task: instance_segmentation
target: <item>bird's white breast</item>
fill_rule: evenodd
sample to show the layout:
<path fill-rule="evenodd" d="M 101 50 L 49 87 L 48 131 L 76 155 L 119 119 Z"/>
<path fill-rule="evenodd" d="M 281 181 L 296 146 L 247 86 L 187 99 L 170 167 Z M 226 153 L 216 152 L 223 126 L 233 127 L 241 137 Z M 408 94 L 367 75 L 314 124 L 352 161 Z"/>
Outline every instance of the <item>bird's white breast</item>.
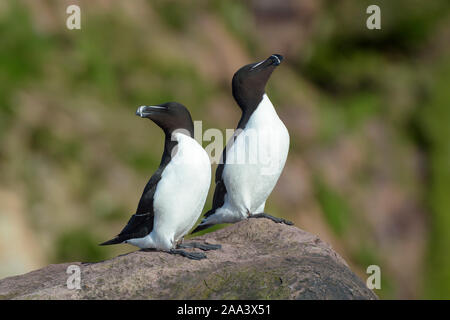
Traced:
<path fill-rule="evenodd" d="M 172 136 L 178 142 L 175 155 L 163 171 L 154 196 L 154 226 L 153 230 L 148 237 L 153 247 L 164 249 L 169 249 L 193 227 L 199 217 L 204 206 L 210 185 L 211 175 L 211 169 L 209 157 L 203 148 L 193 139 L 184 134 L 177 133 Z"/>
<path fill-rule="evenodd" d="M 262 206 L 272 191 L 284 167 L 289 147 L 289 134 L 283 123 L 279 118 L 269 98 L 266 94 L 250 118 L 244 129 L 237 137 L 234 143 L 227 151 L 226 163 L 223 174 L 223 178 L 227 189 L 226 206 L 230 206 L 234 210 L 238 210 L 241 215 L 257 213 L 256 210 Z"/>

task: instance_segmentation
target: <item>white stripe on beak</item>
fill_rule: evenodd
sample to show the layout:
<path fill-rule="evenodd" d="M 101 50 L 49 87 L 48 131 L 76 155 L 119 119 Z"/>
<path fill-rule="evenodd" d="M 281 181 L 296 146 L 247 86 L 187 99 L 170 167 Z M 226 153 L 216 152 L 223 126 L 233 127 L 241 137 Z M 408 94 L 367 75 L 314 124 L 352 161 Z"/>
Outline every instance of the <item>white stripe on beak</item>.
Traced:
<path fill-rule="evenodd" d="M 143 112 L 144 108 L 149 107 L 155 109 L 166 109 L 165 107 L 157 106 L 142 106 L 138 107 L 138 108 L 136 112 L 136 115 L 140 115 L 138 116 L 143 117 Z"/>
<path fill-rule="evenodd" d="M 281 62 L 279 58 L 275 55 L 270 56 L 275 58 L 276 58 L 276 59 L 279 65 L 280 63 L 281 65 Z"/>
<path fill-rule="evenodd" d="M 251 69 L 254 69 L 255 68 L 264 62 L 266 61 L 264 60 L 260 62 L 253 66 Z"/>

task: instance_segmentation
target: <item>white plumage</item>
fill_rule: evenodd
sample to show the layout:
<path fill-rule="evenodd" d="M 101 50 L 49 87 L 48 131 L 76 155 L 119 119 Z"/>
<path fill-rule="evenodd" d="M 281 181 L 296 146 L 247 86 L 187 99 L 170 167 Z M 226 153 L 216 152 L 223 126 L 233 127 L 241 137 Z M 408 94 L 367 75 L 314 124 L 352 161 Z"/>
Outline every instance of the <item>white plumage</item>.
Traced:
<path fill-rule="evenodd" d="M 244 129 L 237 137 L 233 144 L 227 151 L 225 164 L 222 177 L 227 190 L 224 201 L 224 205 L 203 221 L 201 225 L 224 223 L 233 223 L 244 219 L 251 215 L 263 212 L 266 200 L 274 188 L 283 169 L 287 158 L 289 147 L 289 135 L 285 126 L 278 116 L 269 98 L 264 94 L 263 98 L 249 119 Z"/>
<path fill-rule="evenodd" d="M 162 250 L 168 250 L 174 248 L 179 240 L 192 228 L 201 214 L 203 208 L 205 203 L 210 185 L 211 177 L 211 169 L 209 157 L 204 149 L 199 145 L 197 141 L 186 135 L 181 133 L 174 133 L 171 138 L 178 142 L 176 149 L 176 154 L 165 168 L 158 183 L 153 202 L 154 210 L 154 224 L 153 231 L 143 238 L 131 239 L 127 240 L 126 242 L 141 248 L 154 248 Z"/>

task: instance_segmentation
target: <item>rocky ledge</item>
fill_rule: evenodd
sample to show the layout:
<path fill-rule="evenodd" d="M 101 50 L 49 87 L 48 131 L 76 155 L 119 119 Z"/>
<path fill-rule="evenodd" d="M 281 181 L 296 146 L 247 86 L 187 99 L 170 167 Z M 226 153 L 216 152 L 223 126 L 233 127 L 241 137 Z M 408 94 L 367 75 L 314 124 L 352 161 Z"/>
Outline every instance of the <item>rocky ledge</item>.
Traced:
<path fill-rule="evenodd" d="M 0 280 L 0 299 L 377 299 L 376 295 L 350 270 L 346 262 L 328 245 L 315 236 L 294 226 L 278 224 L 266 219 L 250 219 L 187 241 L 205 242 L 222 245 L 222 250 L 206 251 L 207 259 L 199 260 L 191 260 L 178 255 L 173 255 L 161 252 L 151 252 L 137 251 L 97 263 L 87 263 L 75 262 L 48 266 L 29 273 Z M 67 268 L 71 265 L 79 266 L 81 283 L 79 289 L 67 289 Z"/>

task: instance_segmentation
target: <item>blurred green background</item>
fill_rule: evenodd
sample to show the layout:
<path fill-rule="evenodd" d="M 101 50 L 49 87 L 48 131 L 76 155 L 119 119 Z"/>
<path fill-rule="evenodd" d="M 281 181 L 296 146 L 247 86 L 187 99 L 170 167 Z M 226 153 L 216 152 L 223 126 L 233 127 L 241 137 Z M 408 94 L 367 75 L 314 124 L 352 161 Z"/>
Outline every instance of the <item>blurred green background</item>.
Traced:
<path fill-rule="evenodd" d="M 235 128 L 240 115 L 231 95 L 230 78 L 240 66 L 263 59 L 273 53 L 283 54 L 286 59 L 273 75 L 268 85 L 268 94 L 291 135 L 291 149 L 284 172 L 268 202 L 266 211 L 292 220 L 301 228 L 320 236 L 348 261 L 352 269 L 366 280 L 366 267 L 374 263 L 382 268 L 382 289 L 375 292 L 383 298 L 450 298 L 450 79 L 450 3 L 446 0 L 422 1 L 415 0 L 377 1 L 342 0 L 166 1 L 86 1 L 2 0 L 0 4 L 0 278 L 30 271 L 48 264 L 71 261 L 97 261 L 135 250 L 132 246 L 100 247 L 96 245 L 118 233 L 134 211 L 146 181 L 157 167 L 163 149 L 163 133 L 153 124 L 133 115 L 138 105 L 180 101 L 189 108 L 194 119 L 203 121 L 203 128 Z M 81 30 L 67 30 L 66 6 L 77 3 L 81 8 Z M 366 9 L 372 3 L 381 7 L 381 30 L 368 30 Z M 211 206 L 212 189 L 204 211 Z"/>

